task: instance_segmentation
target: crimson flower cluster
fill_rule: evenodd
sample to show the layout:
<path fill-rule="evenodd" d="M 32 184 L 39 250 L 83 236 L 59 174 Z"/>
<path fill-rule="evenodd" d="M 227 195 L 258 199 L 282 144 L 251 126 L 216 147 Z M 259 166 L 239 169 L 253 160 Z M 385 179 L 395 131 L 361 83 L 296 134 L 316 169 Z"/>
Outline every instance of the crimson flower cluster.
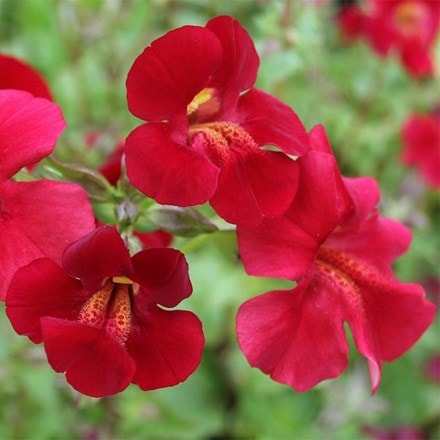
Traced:
<path fill-rule="evenodd" d="M 432 52 L 440 21 L 440 0 L 367 0 L 362 7 L 356 4 L 343 8 L 338 17 L 338 21 L 345 36 L 351 40 L 362 38 L 368 42 L 376 53 L 382 56 L 387 56 L 393 52 L 397 53 L 405 69 L 413 76 L 417 77 L 430 76 L 434 75 L 434 64 Z"/>
<path fill-rule="evenodd" d="M 378 209 L 379 189 L 372 177 L 346 178 L 341 175 L 322 125 L 308 132 L 294 111 L 284 103 L 254 86 L 260 61 L 249 34 L 231 17 L 220 15 L 203 26 L 182 26 L 153 41 L 136 59 L 127 76 L 128 109 L 144 122 L 131 132 L 108 163 L 99 169 L 112 185 L 122 177 L 120 162 L 124 162 L 129 183 L 154 202 L 185 208 L 208 203 L 219 217 L 236 227 L 240 257 L 248 275 L 283 278 L 297 282 L 291 290 L 268 292 L 244 302 L 236 316 L 238 344 L 251 365 L 302 393 L 323 380 L 339 376 L 348 365 L 348 345 L 343 324 L 350 326 L 357 349 L 367 359 L 373 393 L 379 387 L 382 362 L 396 359 L 413 346 L 434 319 L 435 306 L 427 301 L 420 285 L 401 283 L 394 275 L 390 264 L 408 249 L 412 234 L 404 225 L 381 216 Z M 50 364 L 55 371 L 65 373 L 67 381 L 77 390 L 95 398 L 119 393 L 132 383 L 145 390 L 177 385 L 194 372 L 200 363 L 204 342 L 201 322 L 192 312 L 172 309 L 193 292 L 183 253 L 170 247 L 170 236 L 159 231 L 141 250 L 130 247 L 134 226 L 123 234 L 116 226 L 96 223 L 86 194 L 80 186 L 46 180 L 21 181 L 13 175 L 49 155 L 65 124 L 60 111 L 32 68 L 5 56 L 0 63 L 10 63 L 9 72 L 24 70 L 18 82 L 3 84 L 10 89 L 0 91 L 0 234 L 5 244 L 0 258 L 2 275 L 1 298 L 5 300 L 7 315 L 15 330 L 37 344 L 42 342 Z"/>

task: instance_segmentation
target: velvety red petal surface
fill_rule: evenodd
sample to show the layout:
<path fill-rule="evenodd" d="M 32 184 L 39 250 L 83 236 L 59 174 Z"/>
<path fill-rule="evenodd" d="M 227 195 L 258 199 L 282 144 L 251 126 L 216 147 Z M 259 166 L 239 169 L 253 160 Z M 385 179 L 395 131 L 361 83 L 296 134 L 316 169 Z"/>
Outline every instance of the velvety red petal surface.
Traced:
<path fill-rule="evenodd" d="M 369 216 L 375 213 L 376 206 L 378 205 L 380 198 L 380 191 L 378 183 L 375 179 L 368 177 L 348 178 L 344 177 L 343 180 L 347 190 L 351 197 L 354 208 L 349 218 L 347 218 L 344 224 L 344 228 L 358 229 L 366 221 Z"/>
<path fill-rule="evenodd" d="M 256 79 L 259 63 L 259 58 L 252 40 L 246 30 L 242 27 L 238 21 L 228 16 L 220 16 L 212 19 L 206 24 L 206 28 L 213 32 L 218 38 L 223 49 L 223 55 L 221 63 L 215 72 L 210 82 L 210 86 L 222 91 L 223 93 L 225 104 L 229 108 L 235 105 L 240 92 L 244 91 L 250 88 L 254 85 Z"/>
<path fill-rule="evenodd" d="M 402 154 L 402 162 L 408 165 L 415 164 L 423 179 L 435 188 L 440 188 L 440 116 L 436 114 L 428 115 L 414 115 L 408 118 L 403 126 L 401 135 L 404 143 L 404 148 Z"/>
<path fill-rule="evenodd" d="M 0 54 L 0 89 L 14 89 L 27 91 L 34 95 L 34 96 L 52 100 L 52 95 L 44 79 L 34 68 L 22 61 L 8 55 Z"/>
<path fill-rule="evenodd" d="M 41 321 L 45 348 L 49 363 L 56 372 L 66 372 L 66 378 L 70 385 L 78 391 L 91 397 L 102 397 L 112 395 L 124 390 L 131 382 L 136 369 L 135 364 L 121 344 L 107 335 L 103 330 L 76 322 L 74 322 L 45 316 Z"/>
<path fill-rule="evenodd" d="M 320 287 L 304 283 L 289 291 L 273 291 L 248 300 L 240 307 L 237 317 L 237 335 L 239 345 L 251 365 L 260 369 L 277 381 L 292 386 L 297 392 L 304 392 L 323 380 L 339 376 L 347 365 L 347 353 L 348 349 L 343 326 L 343 319 L 337 297 L 330 292 L 323 292 Z M 331 310 L 331 314 L 324 312 Z"/>
<path fill-rule="evenodd" d="M 167 124 L 151 123 L 136 128 L 127 138 L 125 148 L 127 173 L 131 183 L 148 196 L 163 204 L 171 204 L 179 206 L 190 206 L 204 203 L 210 199 L 216 190 L 219 169 L 204 156 L 184 145 L 178 143 L 173 140 L 173 131 Z"/>
<path fill-rule="evenodd" d="M 368 262 L 385 274 L 391 276 L 393 272 L 391 266 L 395 259 L 407 251 L 412 237 L 411 231 L 405 226 L 393 220 L 382 217 L 376 214 L 365 222 L 359 229 L 350 231 L 344 228 L 332 234 L 324 244 L 324 246 L 349 253 Z"/>
<path fill-rule="evenodd" d="M 29 263 L 36 258 L 47 256 L 57 262 L 61 262 L 61 255 L 67 245 L 94 229 L 95 222 L 93 212 L 85 192 L 82 188 L 76 185 L 56 182 L 48 181 L 18 182 L 6 182 L 0 186 L 0 237 L 2 244 L 2 251 L 0 257 L 0 274 L 2 281 L 0 285 L 0 299 L 4 299 L 8 285 L 14 273 L 19 267 Z"/>
<path fill-rule="evenodd" d="M 148 311 L 136 313 L 129 338 L 126 345 L 131 357 L 136 361 L 137 369 L 133 381 L 143 390 L 150 390 L 175 385 L 187 379 L 196 369 L 200 362 L 204 344 L 204 339 L 200 321 L 193 313 L 185 311 L 166 311 L 152 306 Z"/>
<path fill-rule="evenodd" d="M 0 90 L 0 182 L 11 177 L 23 167 L 37 162 L 52 152 L 58 138 L 66 125 L 60 109 L 57 105 L 43 98 L 36 98 L 27 92 L 16 90 Z"/>
<path fill-rule="evenodd" d="M 147 121 L 161 121 L 180 116 L 186 118 L 186 107 L 200 91 L 207 86 L 209 79 L 221 60 L 222 49 L 218 38 L 211 32 L 203 27 L 193 26 L 184 26 L 168 33 L 151 43 L 135 61 L 128 74 L 127 81 L 127 98 L 130 111 L 136 116 Z"/>
<path fill-rule="evenodd" d="M 121 164 L 123 157 L 123 144 L 119 143 L 113 153 L 109 156 L 105 162 L 98 170 L 112 185 L 116 185 L 118 180 L 121 176 Z"/>
<path fill-rule="evenodd" d="M 274 145 L 278 147 L 288 154 L 297 155 L 305 154 L 309 149 L 309 140 L 305 128 L 296 113 L 288 106 L 281 101 L 270 95 L 260 90 L 254 88 L 243 95 L 239 100 L 235 116 L 230 120 L 236 120 L 251 136 L 258 145 Z"/>
<path fill-rule="evenodd" d="M 135 231 L 134 234 L 142 243 L 145 249 L 154 248 L 159 248 L 166 247 L 170 246 L 173 240 L 173 235 L 163 230 L 158 230 L 150 232 L 144 233 L 140 233 Z"/>
<path fill-rule="evenodd" d="M 66 248 L 63 254 L 62 262 L 65 270 L 72 276 L 81 279 L 84 285 L 89 291 L 94 292 L 100 289 L 105 278 L 113 276 L 129 276 L 132 271 L 132 267 L 129 253 L 125 245 L 116 228 L 108 226 L 102 226 L 89 233 Z"/>
<path fill-rule="evenodd" d="M 189 278 L 188 269 L 188 265 L 183 254 L 179 250 L 162 248 L 143 250 L 132 257 L 133 273 L 132 280 L 140 284 L 140 289 L 136 296 L 136 305 L 142 304 L 146 306 L 150 304 L 159 304 L 169 308 L 174 307 L 182 300 L 190 295 L 192 291 L 192 286 Z"/>
<path fill-rule="evenodd" d="M 6 309 L 7 315 L 16 332 L 21 335 L 27 336 L 35 343 L 42 343 L 42 336 L 40 318 L 44 316 L 50 316 L 65 319 L 75 320 L 84 302 L 87 298 L 79 281 L 68 276 L 60 266 L 48 259 L 44 258 L 36 260 L 24 267 L 18 269 L 9 287 L 6 299 Z"/>
<path fill-rule="evenodd" d="M 349 253 L 368 262 L 385 274 L 392 276 L 392 264 L 394 260 L 408 250 L 412 235 L 410 230 L 402 224 L 393 220 L 385 218 L 379 215 L 375 207 L 379 199 L 379 191 L 376 180 L 366 178 L 358 178 L 356 179 L 344 179 L 355 206 L 355 210 L 352 216 L 337 230 L 332 233 L 324 244 L 325 247 Z"/>
<path fill-rule="evenodd" d="M 309 135 L 310 144 L 311 150 L 324 153 L 333 154 L 333 152 L 330 143 L 326 134 L 325 129 L 323 125 L 316 125 L 310 130 Z"/>
<path fill-rule="evenodd" d="M 300 166 L 299 187 L 293 203 L 283 218 L 264 221 L 261 225 L 256 227 L 238 226 L 237 232 L 240 255 L 247 273 L 254 275 L 283 277 L 291 279 L 298 279 L 306 274 L 311 268 L 315 254 L 321 244 L 338 224 L 351 212 L 352 202 L 346 190 L 334 158 L 328 154 L 316 152 L 311 152 L 297 160 Z"/>
<path fill-rule="evenodd" d="M 258 150 L 243 156 L 237 154 L 224 164 L 220 172 L 217 191 L 210 201 L 211 205 L 222 218 L 233 224 L 257 225 L 266 217 L 277 217 L 282 215 L 289 207 L 295 195 L 298 185 L 298 165 L 286 155 L 276 152 Z"/>
<path fill-rule="evenodd" d="M 357 277 L 355 273 L 353 279 L 358 287 L 359 297 L 347 297 L 349 306 L 347 316 L 347 320 L 352 331 L 358 349 L 368 360 L 373 393 L 377 390 L 380 381 L 381 361 L 391 361 L 400 356 L 415 344 L 420 337 L 433 321 L 436 307 L 425 299 L 423 290 L 420 286 L 413 284 L 405 284 L 391 279 L 387 279 L 371 267 L 365 269 L 369 271 Z"/>

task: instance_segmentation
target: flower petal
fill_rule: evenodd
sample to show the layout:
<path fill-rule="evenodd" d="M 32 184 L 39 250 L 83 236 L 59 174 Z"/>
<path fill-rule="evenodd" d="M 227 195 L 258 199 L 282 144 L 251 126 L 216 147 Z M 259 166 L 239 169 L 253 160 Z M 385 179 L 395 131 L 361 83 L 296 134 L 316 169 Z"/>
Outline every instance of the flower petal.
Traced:
<path fill-rule="evenodd" d="M 221 60 L 222 49 L 217 37 L 211 32 L 203 27 L 193 26 L 185 26 L 169 32 L 151 43 L 135 61 L 128 74 L 127 81 L 127 98 L 130 111 L 136 116 L 147 121 L 161 121 L 180 116 L 186 118 L 187 106 L 200 91 L 207 86 L 210 77 Z"/>
<path fill-rule="evenodd" d="M 131 275 L 132 271 L 130 256 L 126 247 L 116 228 L 108 226 L 102 226 L 89 233 L 67 247 L 63 254 L 62 260 L 64 269 L 72 276 L 80 278 L 84 285 L 89 291 L 94 292 L 98 290 L 102 287 L 103 282 L 106 277 Z"/>
<path fill-rule="evenodd" d="M 59 107 L 46 99 L 34 97 L 27 92 L 16 90 L 0 90 L 0 182 L 10 178 L 24 166 L 33 164 L 51 153 L 59 136 L 64 129 L 66 124 Z"/>
<path fill-rule="evenodd" d="M 241 97 L 238 104 L 235 118 L 259 145 L 275 145 L 288 154 L 297 155 L 301 155 L 306 153 L 310 149 L 308 136 L 304 126 L 294 111 L 288 106 L 276 98 L 260 90 L 253 88 Z"/>
<path fill-rule="evenodd" d="M 217 186 L 217 178 L 220 170 L 205 157 L 187 146 L 176 143 L 172 136 L 173 132 L 167 124 L 159 123 L 151 123 L 138 127 L 128 135 L 125 146 L 127 173 L 131 183 L 148 196 L 163 204 L 171 204 L 179 206 L 189 206 L 204 203 L 213 195 Z"/>
<path fill-rule="evenodd" d="M 215 72 L 210 82 L 210 86 L 224 91 L 225 107 L 234 107 L 240 93 L 250 88 L 254 85 L 256 79 L 259 63 L 259 58 L 255 48 L 254 44 L 247 31 L 242 27 L 238 21 L 228 16 L 219 16 L 212 19 L 206 24 L 206 28 L 213 32 L 218 37 L 223 49 L 223 56 L 221 64 Z"/>
<path fill-rule="evenodd" d="M 46 353 L 50 364 L 56 372 L 66 372 L 66 378 L 70 385 L 78 391 L 92 397 L 102 397 L 112 395 L 124 390 L 131 382 L 137 366 L 124 349 L 118 342 L 107 335 L 103 330 L 76 322 L 48 317 L 42 317 L 41 322 Z"/>
<path fill-rule="evenodd" d="M 282 219 L 266 219 L 261 225 L 256 227 L 238 226 L 237 230 L 240 255 L 246 270 L 248 274 L 263 276 L 279 276 L 297 280 L 311 270 L 314 258 L 319 246 L 333 230 L 351 212 L 352 202 L 343 183 L 335 159 L 329 154 L 312 151 L 297 160 L 300 167 L 299 184 L 297 193 L 293 203 Z"/>
<path fill-rule="evenodd" d="M 22 61 L 11 56 L 0 54 L 0 89 L 12 89 L 23 90 L 31 93 L 36 97 L 40 97 L 52 101 L 52 95 L 44 79 L 34 68 Z"/>
<path fill-rule="evenodd" d="M 127 349 L 131 356 L 136 361 L 137 370 L 133 380 L 143 390 L 150 390 L 175 385 L 187 379 L 196 369 L 200 362 L 204 344 L 204 339 L 201 324 L 197 317 L 192 313 L 187 311 L 166 311 L 152 306 L 147 313 L 137 314 L 132 325 L 132 329 L 127 344 Z"/>
<path fill-rule="evenodd" d="M 0 284 L 0 299 L 4 299 L 9 282 L 18 268 L 29 263 L 36 258 L 47 256 L 56 262 L 61 262 L 61 255 L 66 246 L 93 229 L 95 222 L 93 212 L 85 192 L 82 188 L 76 185 L 49 181 L 35 181 L 31 182 L 6 182 L 0 186 L 0 237 L 2 244 L 2 252 L 0 256 L 0 276 L 2 280 Z"/>
<path fill-rule="evenodd" d="M 298 165 L 291 159 L 282 153 L 277 152 L 257 150 L 243 156 L 235 155 L 223 165 L 219 178 L 217 191 L 210 201 L 211 205 L 222 218 L 231 223 L 236 224 L 255 225 L 260 223 L 266 217 L 280 217 L 290 205 L 295 195 L 298 184 Z"/>
<path fill-rule="evenodd" d="M 348 319 L 357 346 L 360 352 L 369 359 L 370 371 L 373 393 L 377 390 L 379 379 L 376 372 L 379 359 L 385 361 L 392 361 L 403 354 L 413 346 L 434 320 L 436 306 L 425 299 L 424 292 L 420 285 L 412 284 L 406 284 L 391 280 L 387 280 L 383 277 L 374 279 L 370 276 L 370 285 L 363 287 L 358 279 L 363 303 L 364 317 L 355 312 Z"/>
<path fill-rule="evenodd" d="M 342 316 L 339 304 L 332 292 L 312 284 L 303 283 L 290 291 L 272 291 L 249 300 L 240 307 L 237 317 L 237 334 L 239 346 L 252 366 L 260 369 L 278 382 L 290 385 L 298 392 L 305 392 L 323 380 L 339 376 L 347 365 L 347 354 L 348 348 L 344 333 Z"/>
<path fill-rule="evenodd" d="M 192 286 L 189 278 L 188 269 L 188 265 L 183 254 L 175 249 L 163 248 L 143 250 L 132 257 L 133 271 L 132 279 L 141 285 L 140 289 L 136 297 L 136 302 L 138 306 L 141 301 L 146 306 L 150 304 L 159 304 L 169 308 L 174 307 L 182 300 L 190 295 L 192 291 Z"/>
<path fill-rule="evenodd" d="M 244 265 L 246 272 L 250 275 L 284 278 L 294 280 L 299 279 L 311 270 L 314 261 L 318 246 L 316 239 L 293 223 L 288 217 L 284 216 L 276 219 L 265 220 L 260 224 L 254 227 L 237 225 L 237 235 L 240 257 Z"/>
<path fill-rule="evenodd" d="M 51 259 L 41 258 L 20 269 L 16 272 L 8 290 L 6 301 L 6 309 L 7 315 L 17 334 L 28 336 L 35 343 L 43 342 L 40 323 L 41 316 L 49 316 L 66 319 L 76 319 L 86 297 L 79 281 L 70 277 L 55 263 Z"/>

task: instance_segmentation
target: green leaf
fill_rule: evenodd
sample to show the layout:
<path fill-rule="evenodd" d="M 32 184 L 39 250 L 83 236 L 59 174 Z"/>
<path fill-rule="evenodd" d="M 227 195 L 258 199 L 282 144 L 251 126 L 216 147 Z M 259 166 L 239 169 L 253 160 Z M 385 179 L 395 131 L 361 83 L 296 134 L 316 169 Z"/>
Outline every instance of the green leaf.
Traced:
<path fill-rule="evenodd" d="M 148 212 L 148 217 L 160 228 L 179 236 L 188 237 L 206 233 L 211 233 L 216 231 L 219 229 L 210 220 L 194 208 L 184 208 L 168 205 L 163 205 L 150 208 Z"/>
<path fill-rule="evenodd" d="M 113 188 L 105 178 L 99 173 L 80 165 L 62 163 L 52 157 L 46 159 L 44 166 L 45 171 L 43 171 L 45 177 L 50 177 L 76 183 L 83 187 L 86 191 L 90 199 L 96 201 L 103 201 L 108 200 L 109 193 L 114 192 Z"/>

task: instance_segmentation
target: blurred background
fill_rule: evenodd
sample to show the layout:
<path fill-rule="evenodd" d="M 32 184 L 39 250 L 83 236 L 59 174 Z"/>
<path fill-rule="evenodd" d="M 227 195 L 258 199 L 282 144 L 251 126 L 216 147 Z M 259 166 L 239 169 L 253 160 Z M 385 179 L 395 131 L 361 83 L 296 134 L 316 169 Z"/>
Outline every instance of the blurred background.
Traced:
<path fill-rule="evenodd" d="M 325 126 L 344 176 L 370 175 L 378 179 L 382 192 L 381 212 L 413 228 L 413 247 L 396 264 L 397 275 L 404 281 L 423 283 L 431 300 L 439 304 L 440 201 L 437 192 L 429 187 L 413 168 L 406 168 L 399 159 L 402 151 L 401 129 L 407 117 L 415 112 L 430 112 L 439 102 L 437 78 L 417 80 L 407 75 L 396 57 L 378 58 L 364 42 L 349 43 L 341 37 L 334 15 L 344 1 L 303 0 L 0 0 L 0 52 L 20 57 L 38 69 L 46 79 L 69 124 L 58 145 L 57 154 L 65 160 L 97 167 L 138 122 L 127 110 L 125 98 L 125 77 L 136 56 L 153 40 L 169 30 L 185 24 L 205 24 L 208 19 L 221 14 L 233 15 L 252 35 L 261 59 L 257 86 L 285 101 L 296 111 L 308 129 L 319 123 Z M 0 334 L 0 439 L 73 439 L 96 440 L 127 439 L 364 439 L 440 439 L 439 319 L 411 351 L 393 363 L 384 365 L 381 389 L 371 397 L 366 362 L 351 348 L 349 369 L 338 379 L 324 382 L 311 391 L 300 394 L 251 368 L 237 346 L 234 330 L 235 312 L 241 303 L 252 296 L 286 285 L 283 281 L 246 277 L 238 260 L 233 234 L 221 233 L 189 240 L 178 239 L 175 244 L 186 252 L 195 293 L 180 306 L 194 310 L 203 322 L 207 345 L 201 366 L 186 383 L 167 389 L 144 393 L 133 385 L 119 395 L 97 400 L 79 395 L 66 384 L 63 376 L 54 373 L 47 363 L 43 348 L 14 333 L 1 307 Z"/>

